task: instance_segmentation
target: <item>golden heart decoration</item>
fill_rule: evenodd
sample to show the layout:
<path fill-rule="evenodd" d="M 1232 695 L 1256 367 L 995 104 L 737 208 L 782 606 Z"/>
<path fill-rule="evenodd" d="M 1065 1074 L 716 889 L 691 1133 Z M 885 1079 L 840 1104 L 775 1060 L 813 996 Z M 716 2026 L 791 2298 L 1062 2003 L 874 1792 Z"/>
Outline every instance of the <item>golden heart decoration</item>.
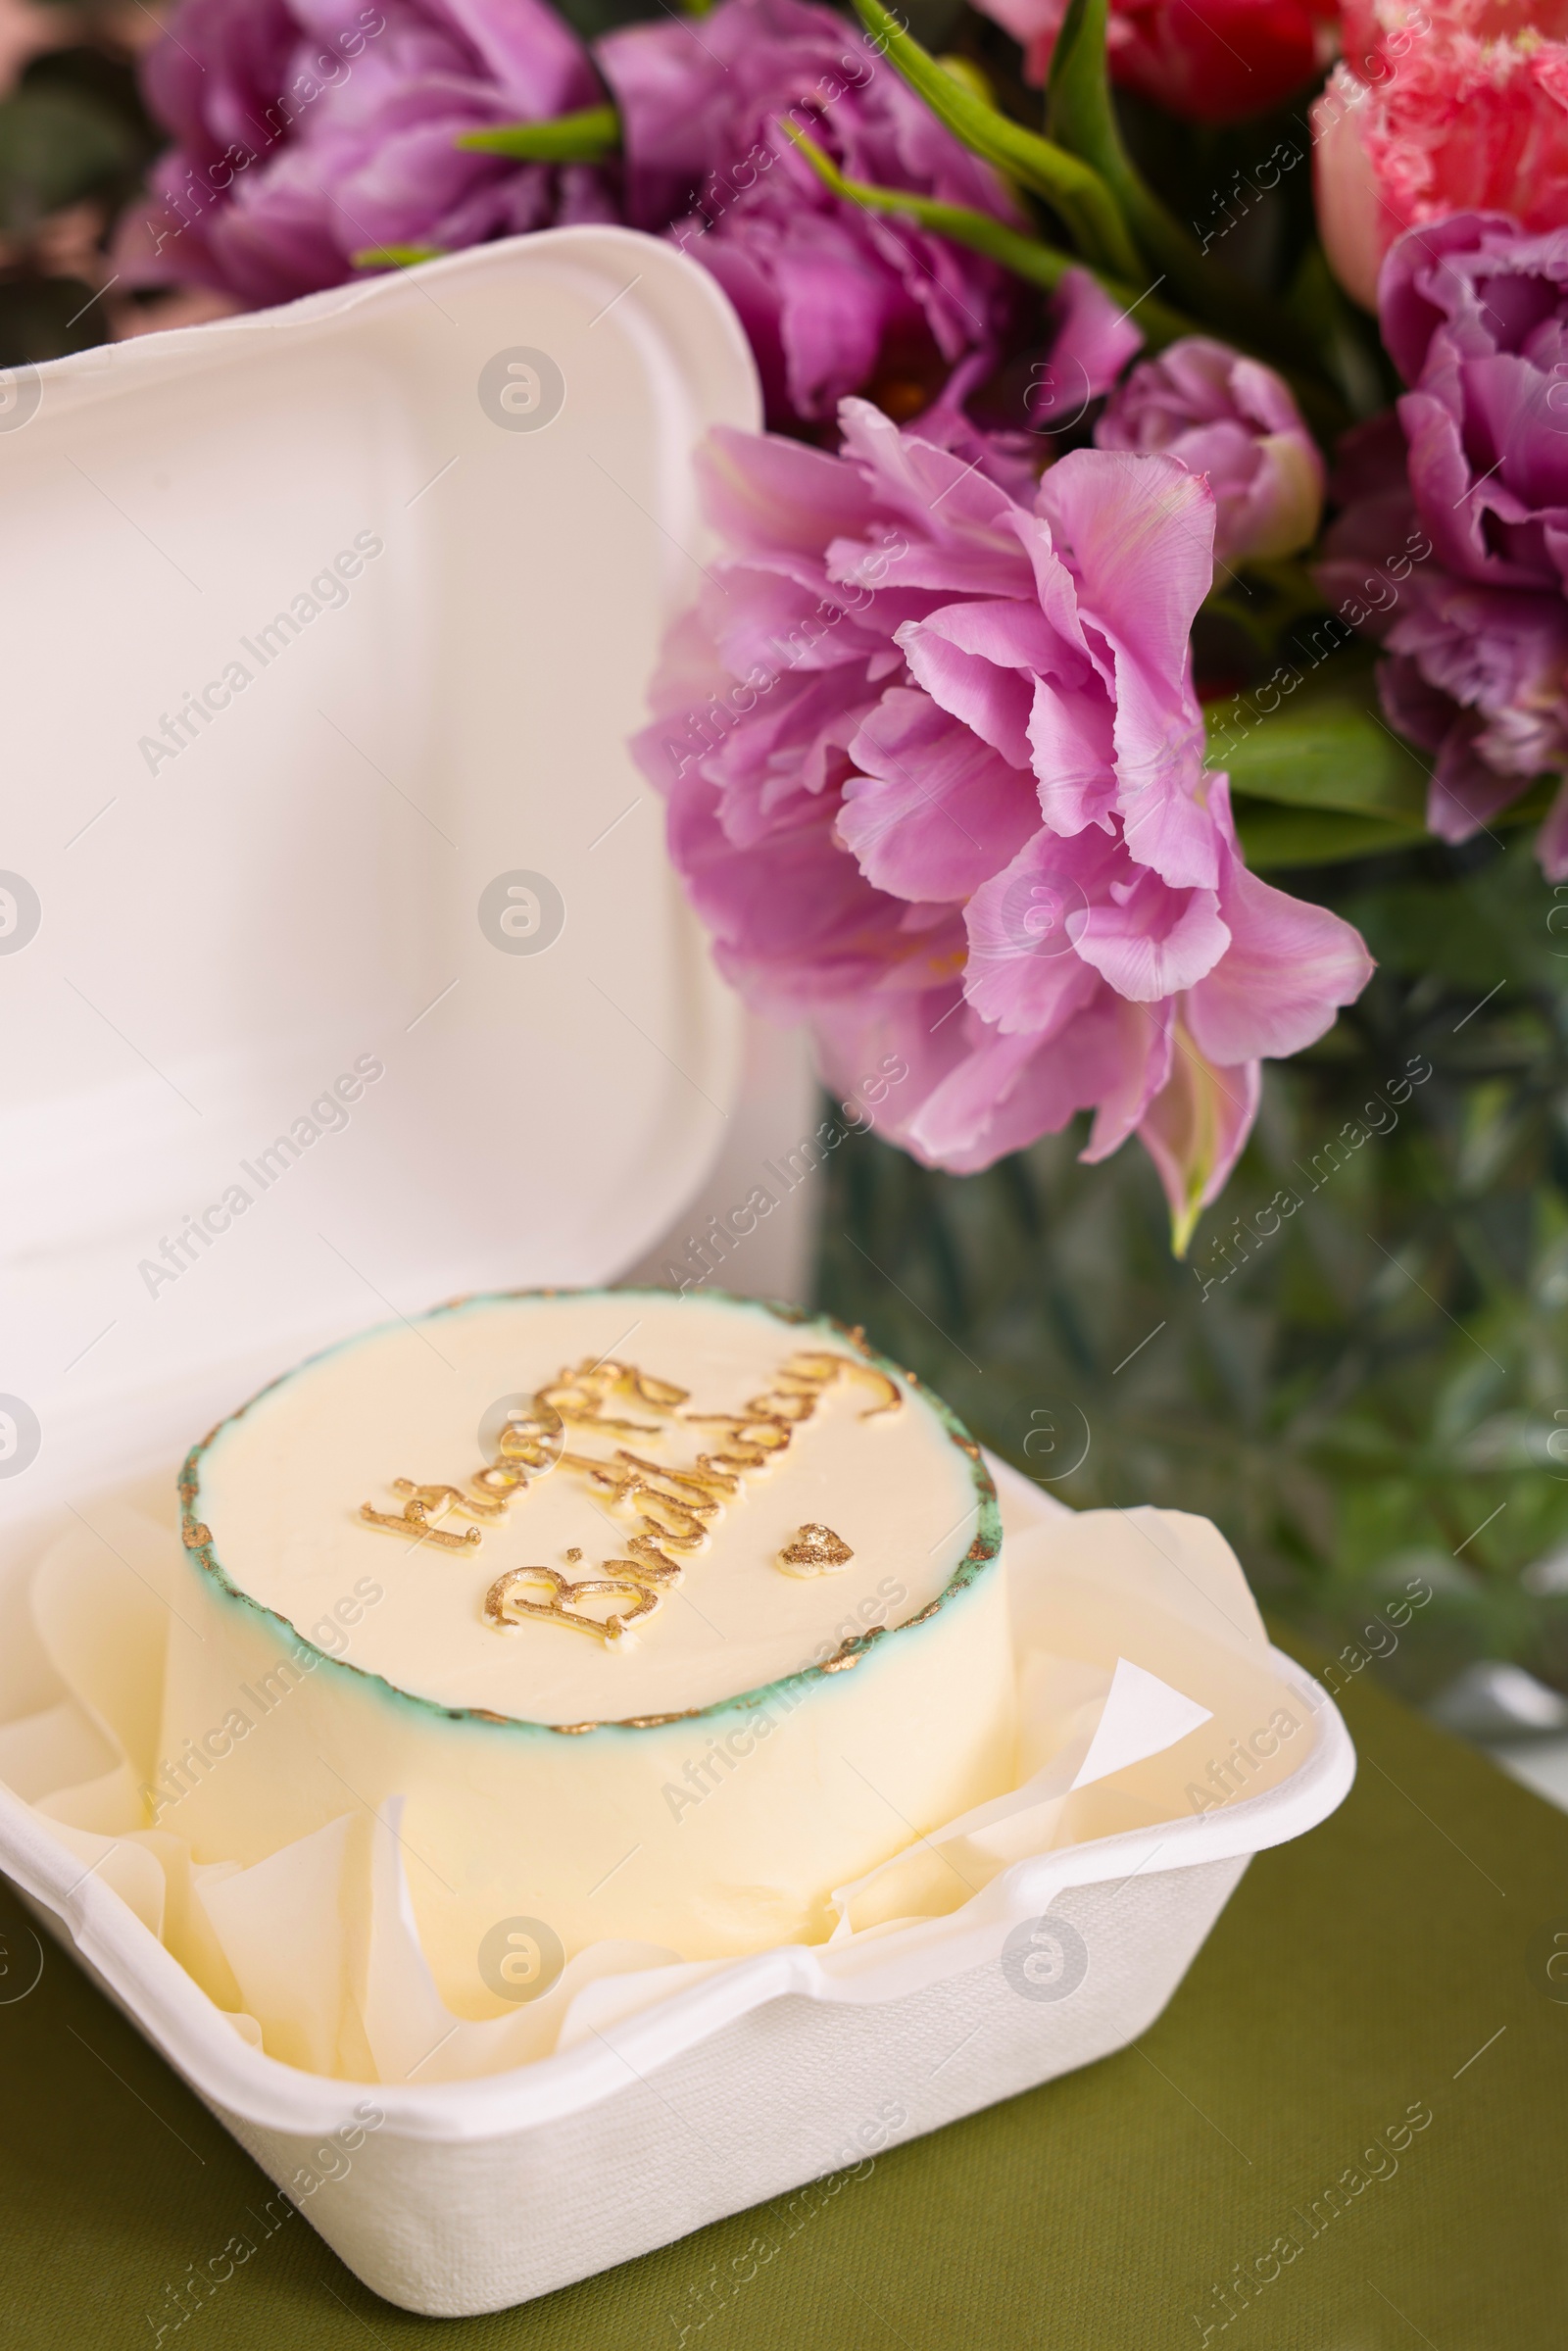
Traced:
<path fill-rule="evenodd" d="M 840 1572 L 854 1556 L 852 1548 L 829 1527 L 818 1522 L 809 1522 L 800 1527 L 778 1555 L 778 1564 L 784 1572 L 800 1578 Z"/>

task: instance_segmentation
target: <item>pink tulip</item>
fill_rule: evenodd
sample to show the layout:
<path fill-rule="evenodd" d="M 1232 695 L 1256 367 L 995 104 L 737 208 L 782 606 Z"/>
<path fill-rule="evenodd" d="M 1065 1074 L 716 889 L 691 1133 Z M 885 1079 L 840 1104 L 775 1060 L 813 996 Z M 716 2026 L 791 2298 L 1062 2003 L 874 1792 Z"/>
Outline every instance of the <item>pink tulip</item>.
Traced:
<path fill-rule="evenodd" d="M 1401 231 L 1470 210 L 1504 213 L 1531 229 L 1568 225 L 1568 0 L 1352 0 L 1346 13 L 1345 61 L 1336 68 L 1312 114 L 1318 220 L 1329 260 L 1345 288 L 1367 309 L 1375 308 L 1381 261 Z"/>
<path fill-rule="evenodd" d="M 847 1090 L 879 1061 L 906 1072 L 888 1093 L 883 1129 L 928 1163 L 971 1171 L 1093 1110 L 1085 1157 L 1099 1160 L 1140 1133 L 1166 1184 L 1178 1248 L 1224 1182 L 1256 1113 L 1259 1059 L 1296 1051 L 1324 1032 L 1372 968 L 1356 932 L 1326 909 L 1296 902 L 1248 873 L 1237 847 L 1225 777 L 1204 770 L 1202 722 L 1193 690 L 1188 632 L 1211 580 L 1215 498 L 1175 457 L 1081 449 L 1054 465 L 1026 503 L 975 463 L 848 399 L 839 457 L 782 439 L 715 432 L 704 458 L 709 514 L 731 550 L 670 641 L 637 757 L 669 805 L 670 848 L 726 974 L 762 1008 L 812 1022 L 824 1077 Z"/>
<path fill-rule="evenodd" d="M 1112 397 L 1094 430 L 1097 447 L 1170 454 L 1206 478 L 1217 504 L 1214 557 L 1220 563 L 1282 558 L 1301 550 L 1315 538 L 1321 514 L 1325 478 L 1323 461 L 1286 384 L 1271 368 L 1207 338 L 1184 338 L 1135 369 Z"/>

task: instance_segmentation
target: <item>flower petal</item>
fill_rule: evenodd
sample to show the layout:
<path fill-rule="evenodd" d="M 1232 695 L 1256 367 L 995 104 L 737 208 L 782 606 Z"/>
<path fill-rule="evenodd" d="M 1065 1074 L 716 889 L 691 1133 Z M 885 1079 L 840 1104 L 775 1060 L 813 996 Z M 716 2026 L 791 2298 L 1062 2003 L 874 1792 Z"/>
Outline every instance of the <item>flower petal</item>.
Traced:
<path fill-rule="evenodd" d="M 752 433 L 721 425 L 712 427 L 697 453 L 696 467 L 705 512 L 713 528 L 737 551 L 770 554 L 786 548 L 820 557 L 835 537 L 865 527 L 874 510 L 870 492 L 858 473 L 827 454 L 781 435 Z"/>
<path fill-rule="evenodd" d="M 1150 1104 L 1136 1131 L 1157 1169 L 1170 1206 L 1173 1255 L 1183 1258 L 1200 1210 L 1215 1200 L 1224 1187 L 1255 1120 L 1261 1094 L 1261 1065 L 1254 1060 L 1220 1069 L 1206 1059 L 1178 1023 L 1173 1036 L 1174 1051 L 1169 1078 Z"/>
<path fill-rule="evenodd" d="M 1070 837 L 1092 825 L 1111 833 L 1116 795 L 1112 703 L 1103 689 L 1064 694 L 1044 679 L 1036 682 L 1029 732 L 1041 810 L 1053 831 Z"/>
<path fill-rule="evenodd" d="M 899 897 L 914 900 L 963 900 L 1017 850 L 1037 825 L 1038 811 L 1030 778 L 1019 773 L 922 692 L 893 687 L 863 722 L 849 749 L 861 772 L 846 781 L 839 834 L 872 884 Z"/>
<path fill-rule="evenodd" d="M 969 951 L 964 989 L 971 1007 L 1005 1035 L 1025 1030 L 1049 1037 L 1097 994 L 1101 982 L 1075 949 L 1090 912 L 1092 897 L 1097 899 L 1126 858 L 1114 844 L 1097 832 L 1067 843 L 1042 828 L 1007 865 L 974 892 L 964 912 Z"/>
<path fill-rule="evenodd" d="M 1373 961 L 1355 928 L 1328 909 L 1292 898 L 1251 874 L 1230 852 L 1219 895 L 1219 911 L 1232 939 L 1222 962 L 1187 992 L 1184 1017 L 1194 1043 L 1206 1057 L 1222 1066 L 1295 1053 L 1332 1027 L 1339 1007 L 1356 1000 L 1372 974 Z"/>
<path fill-rule="evenodd" d="M 1217 893 L 1204 890 L 1175 893 L 1151 873 L 1141 880 L 1124 903 L 1105 902 L 1093 906 L 1073 932 L 1075 951 L 1124 997 L 1150 1004 L 1191 987 L 1214 968 L 1230 944 L 1231 933 L 1219 915 Z"/>
<path fill-rule="evenodd" d="M 1030 766 L 1029 715 L 1035 689 L 1032 672 L 1057 665 L 1065 654 L 1039 609 L 1015 600 L 977 600 L 944 607 L 922 620 L 906 623 L 895 633 L 914 678 L 944 710 L 960 719 L 1017 768 Z"/>
<path fill-rule="evenodd" d="M 1043 479 L 1037 505 L 1077 580 L 1079 608 L 1143 676 L 1178 693 L 1188 684 L 1190 628 L 1212 581 L 1214 500 L 1206 484 L 1172 457 L 1078 450 L 1060 459 Z"/>

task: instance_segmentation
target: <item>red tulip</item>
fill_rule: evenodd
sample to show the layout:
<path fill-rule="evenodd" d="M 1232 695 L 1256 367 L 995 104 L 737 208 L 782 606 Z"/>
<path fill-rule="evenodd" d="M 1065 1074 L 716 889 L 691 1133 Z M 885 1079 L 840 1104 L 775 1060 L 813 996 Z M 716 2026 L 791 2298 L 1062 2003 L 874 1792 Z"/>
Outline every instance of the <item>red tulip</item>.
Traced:
<path fill-rule="evenodd" d="M 1110 74 L 1115 81 L 1193 122 L 1223 123 L 1265 112 L 1290 98 L 1314 78 L 1332 53 L 1339 11 L 1335 0 L 1111 0 L 1107 46 Z M 1029 78 L 1044 82 L 1066 0 L 976 0 L 976 4 L 1025 46 Z"/>

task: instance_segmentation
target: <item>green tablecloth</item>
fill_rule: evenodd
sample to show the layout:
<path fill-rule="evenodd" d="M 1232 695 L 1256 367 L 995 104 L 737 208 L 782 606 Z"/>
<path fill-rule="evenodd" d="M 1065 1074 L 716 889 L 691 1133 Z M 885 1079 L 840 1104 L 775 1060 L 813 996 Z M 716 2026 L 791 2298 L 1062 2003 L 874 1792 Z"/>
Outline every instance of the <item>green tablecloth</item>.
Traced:
<path fill-rule="evenodd" d="M 808 2213 L 766 2206 L 520 2310 L 469 2321 L 417 2320 L 367 2292 L 300 2218 L 289 2218 L 167 2343 L 349 2351 L 449 2337 L 470 2351 L 654 2351 L 685 2344 L 731 2351 L 1563 2351 L 1568 2344 L 1568 2015 L 1545 1972 L 1553 1925 L 1568 1929 L 1568 1820 L 1372 1690 L 1362 1681 L 1342 1701 L 1362 1757 L 1358 1784 L 1339 1815 L 1301 1841 L 1256 1859 L 1170 2009 L 1136 2048 L 887 2155 Z M 37 1989 L 0 2010 L 0 2343 L 99 2350 L 153 2344 L 169 2285 L 216 2253 L 269 2191 L 262 2175 L 68 1961 L 49 1945 Z M 1215 2296 L 1239 2264 L 1254 2274 L 1251 2304 Z M 1398 2125 L 1411 2108 L 1431 2116 L 1400 2149 Z M 0 1930 L 24 1915 L 0 1888 Z"/>

